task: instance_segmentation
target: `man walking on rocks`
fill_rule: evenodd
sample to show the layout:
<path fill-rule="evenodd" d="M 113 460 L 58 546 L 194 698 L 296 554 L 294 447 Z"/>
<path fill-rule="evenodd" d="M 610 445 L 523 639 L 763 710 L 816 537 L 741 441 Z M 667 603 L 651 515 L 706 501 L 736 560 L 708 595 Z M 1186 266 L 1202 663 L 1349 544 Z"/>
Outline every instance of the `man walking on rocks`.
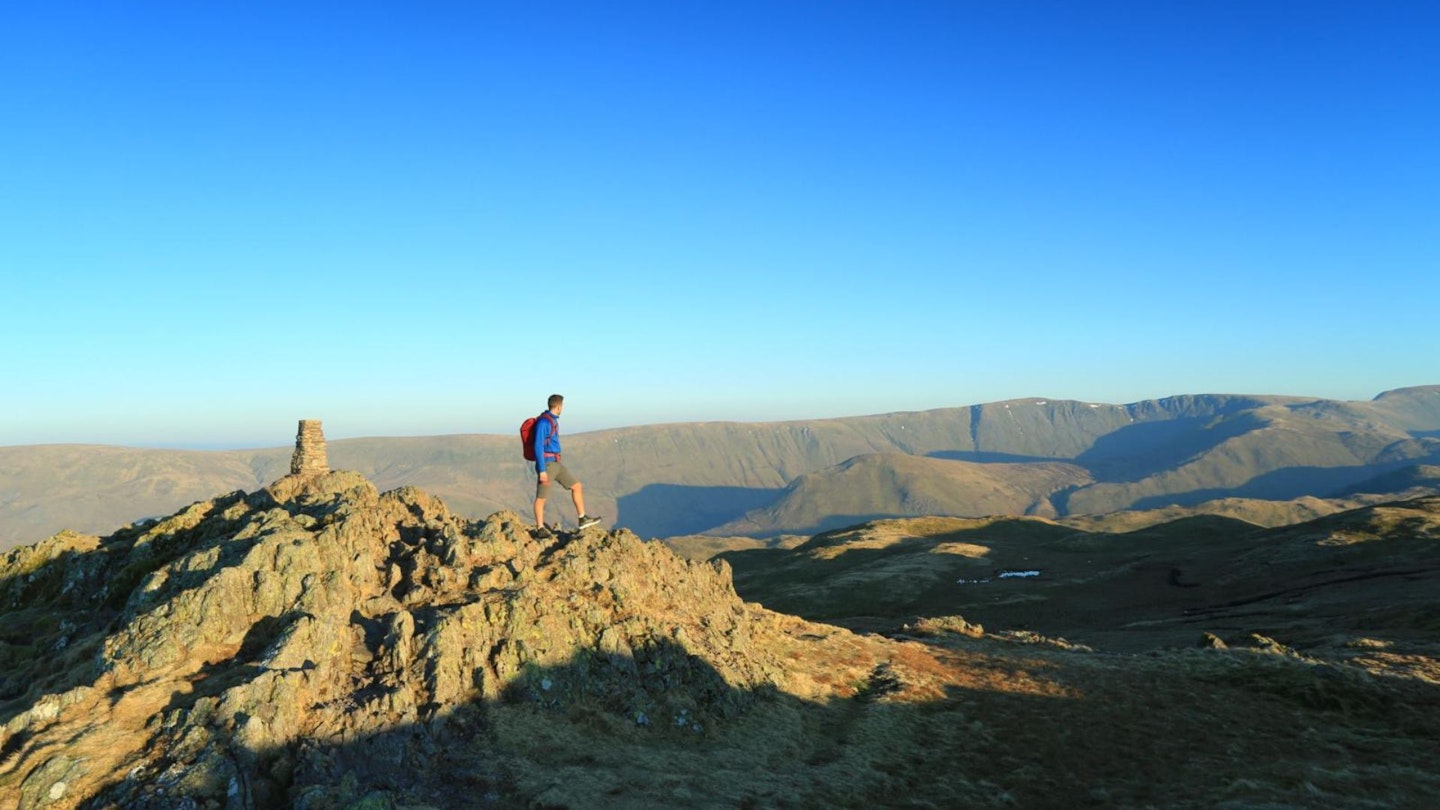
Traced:
<path fill-rule="evenodd" d="M 579 528 L 583 529 L 600 523 L 599 517 L 586 514 L 583 498 L 583 486 L 561 462 L 561 446 L 559 436 L 558 420 L 563 410 L 564 400 L 562 395 L 554 394 L 549 397 L 547 410 L 540 414 L 534 425 L 534 448 L 535 463 L 538 480 L 534 505 L 536 522 L 535 537 L 543 539 L 553 536 L 543 520 L 546 501 L 552 490 L 552 480 L 570 492 L 578 515 Z"/>

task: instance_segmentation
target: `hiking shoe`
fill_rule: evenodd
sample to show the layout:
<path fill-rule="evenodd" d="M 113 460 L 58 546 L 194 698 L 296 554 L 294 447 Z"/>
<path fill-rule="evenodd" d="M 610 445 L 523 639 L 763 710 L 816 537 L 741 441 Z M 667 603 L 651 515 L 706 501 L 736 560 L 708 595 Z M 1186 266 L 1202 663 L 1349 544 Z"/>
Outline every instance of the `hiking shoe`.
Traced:
<path fill-rule="evenodd" d="M 600 518 L 596 516 L 586 515 L 580 515 L 578 523 L 578 528 L 582 530 L 600 523 Z"/>
<path fill-rule="evenodd" d="M 549 528 L 542 525 L 530 531 L 532 538 L 538 540 L 547 540 L 553 538 L 553 533 Z"/>

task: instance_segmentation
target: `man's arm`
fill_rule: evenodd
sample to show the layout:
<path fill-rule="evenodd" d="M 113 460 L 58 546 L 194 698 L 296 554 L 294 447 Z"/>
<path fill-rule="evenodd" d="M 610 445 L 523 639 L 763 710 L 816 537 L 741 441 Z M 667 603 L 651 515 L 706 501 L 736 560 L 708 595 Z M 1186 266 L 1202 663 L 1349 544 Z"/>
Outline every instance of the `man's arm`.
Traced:
<path fill-rule="evenodd" d="M 534 436 L 534 452 L 536 460 L 536 468 L 537 474 L 542 476 L 546 474 L 546 467 L 545 448 L 552 431 L 551 426 L 551 420 L 542 416 L 536 421 Z"/>

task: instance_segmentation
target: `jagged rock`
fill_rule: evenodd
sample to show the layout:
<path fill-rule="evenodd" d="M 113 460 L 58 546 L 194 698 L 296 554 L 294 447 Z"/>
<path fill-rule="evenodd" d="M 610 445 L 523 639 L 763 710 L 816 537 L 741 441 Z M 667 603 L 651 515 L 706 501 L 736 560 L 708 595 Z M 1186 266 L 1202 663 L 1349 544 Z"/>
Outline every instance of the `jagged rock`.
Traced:
<path fill-rule="evenodd" d="M 1251 633 L 1249 637 L 1250 645 L 1254 649 L 1277 655 L 1300 659 L 1305 657 L 1292 648 L 1279 642 L 1274 639 L 1259 633 Z"/>
<path fill-rule="evenodd" d="M 1199 646 L 1203 648 L 1216 649 L 1227 649 L 1228 645 L 1218 636 L 1209 632 L 1205 632 L 1200 641 Z"/>
<path fill-rule="evenodd" d="M 7 693 L 34 692 L 34 707 L 11 718 L 0 735 L 0 750 L 21 752 L 25 773 L 0 774 L 0 788 L 18 779 L 25 802 L 43 802 L 53 791 L 102 806 L 161 807 L 184 800 L 226 806 L 389 806 L 390 795 L 372 788 L 423 779 L 449 735 L 474 733 L 489 704 L 528 704 L 548 710 L 597 713 L 648 733 L 702 732 L 777 690 L 816 698 L 864 681 L 875 662 L 848 633 L 810 625 L 740 601 L 725 563 L 690 562 L 629 532 L 593 529 L 542 542 L 532 539 L 522 518 L 506 511 L 473 525 L 421 490 L 407 487 L 384 493 L 356 473 L 287 476 L 255 494 L 232 493 L 103 539 L 67 535 L 6 555 L 0 595 L 64 616 L 71 637 L 82 639 L 73 676 L 28 683 L 6 681 Z M 833 681 L 796 669 L 796 645 L 823 646 L 850 643 Z M 92 734 L 73 746 L 46 734 L 89 713 L 130 736 L 117 745 Z M 55 662 L 51 655 L 34 657 L 31 676 Z"/>
<path fill-rule="evenodd" d="M 949 634 L 972 638 L 979 638 L 985 635 L 984 627 L 979 624 L 966 621 L 962 616 L 939 616 L 922 618 L 901 628 L 905 634 L 920 637 L 928 637 Z"/>

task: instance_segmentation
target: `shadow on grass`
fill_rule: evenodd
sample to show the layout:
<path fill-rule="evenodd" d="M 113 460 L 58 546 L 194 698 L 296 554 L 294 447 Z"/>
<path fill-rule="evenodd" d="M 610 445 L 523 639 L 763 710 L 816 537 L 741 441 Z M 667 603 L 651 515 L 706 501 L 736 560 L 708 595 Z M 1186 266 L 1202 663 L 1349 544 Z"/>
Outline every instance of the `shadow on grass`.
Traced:
<path fill-rule="evenodd" d="M 1391 607 L 1424 608 L 1437 604 L 1425 587 L 1435 578 L 1435 546 L 1424 542 L 1433 521 L 1415 517 L 1378 532 L 1376 542 L 1337 546 L 1287 542 L 1287 532 L 1317 530 L 1287 527 L 1266 529 L 1232 517 L 1198 515 L 1118 534 L 1086 531 L 1036 520 L 1000 519 L 953 531 L 897 539 L 860 527 L 820 535 L 793 549 L 746 549 L 723 552 L 739 596 L 772 609 L 861 631 L 890 633 L 919 619 L 961 616 L 990 630 L 1028 630 L 1117 651 L 1193 645 L 1204 631 L 1285 633 L 1312 639 L 1338 633 L 1389 632 L 1424 638 L 1427 624 L 1400 616 L 1385 621 L 1376 611 Z"/>
<path fill-rule="evenodd" d="M 420 693 L 373 686 L 353 691 L 348 704 L 330 709 L 385 730 L 349 729 L 326 737 L 304 736 L 283 745 L 248 746 L 227 729 L 243 728 L 251 717 L 216 717 L 214 701 L 173 703 L 151 748 L 171 753 L 137 774 L 115 774 L 90 801 L 91 806 L 161 806 L 166 802 L 215 802 L 234 807 L 510 807 L 691 806 L 746 807 L 891 807 L 900 794 L 913 806 L 968 804 L 994 788 L 979 788 L 969 773 L 947 766 L 948 746 L 914 745 L 935 726 L 956 725 L 966 693 L 912 705 L 885 702 L 886 697 L 902 689 L 904 673 L 882 664 L 845 690 L 851 697 L 822 702 L 804 700 L 766 685 L 754 689 L 733 687 L 712 665 L 671 641 L 659 641 L 624 656 L 582 649 L 561 665 L 526 667 L 490 699 L 478 697 L 489 672 L 475 670 L 476 697 L 454 705 L 418 705 L 418 721 L 386 724 L 385 716 L 402 716 Z M 207 683 L 232 683 L 255 664 L 237 661 L 213 667 L 203 677 Z M 1055 698 L 1017 694 L 1016 700 L 1053 702 Z M 210 740 L 197 745 L 196 728 Z"/>
<path fill-rule="evenodd" d="M 962 614 L 978 601 L 1035 590 L 1033 581 L 1005 581 L 1000 575 L 1008 571 L 1033 567 L 1026 550 L 1091 536 L 1083 531 L 1036 520 L 998 519 L 951 531 L 896 539 L 881 546 L 852 545 L 852 539 L 865 544 L 867 526 L 852 526 L 820 534 L 792 549 L 745 549 L 717 554 L 730 565 L 735 589 L 742 598 L 815 621 L 836 623 L 860 631 L 887 625 L 892 628 L 921 617 L 935 617 Z M 945 544 L 978 547 L 967 553 L 938 552 Z M 984 593 L 957 584 L 958 580 L 989 582 Z"/>
<path fill-rule="evenodd" d="M 1075 806 L 1076 802 L 1114 806 L 1216 805 L 1237 795 L 1261 805 L 1293 796 L 1296 768 L 1343 764 L 1342 774 L 1306 793 L 1327 806 L 1348 806 L 1347 797 L 1398 804 L 1428 795 L 1437 780 L 1428 752 L 1440 724 L 1440 709 L 1416 688 L 1396 689 L 1354 672 L 1256 651 L 1200 651 L 1134 663 L 1073 653 L 1014 650 L 1005 659 L 972 652 L 971 682 L 945 684 L 924 700 L 890 701 L 917 672 L 889 662 L 875 666 L 845 698 L 815 703 L 769 688 L 735 688 L 708 663 L 664 641 L 628 657 L 583 650 L 561 665 L 528 667 L 492 698 L 420 707 L 420 720 L 377 723 L 405 706 L 403 691 L 371 691 L 345 710 L 372 725 L 320 737 L 302 734 L 285 744 L 250 746 L 225 730 L 244 726 L 251 718 L 173 714 L 155 744 L 169 755 L 143 772 L 113 775 L 89 806 L 220 806 L 250 808 L 452 808 L 731 807 L 735 808 Z M 1343 754 L 1353 741 L 1365 758 Z"/>

